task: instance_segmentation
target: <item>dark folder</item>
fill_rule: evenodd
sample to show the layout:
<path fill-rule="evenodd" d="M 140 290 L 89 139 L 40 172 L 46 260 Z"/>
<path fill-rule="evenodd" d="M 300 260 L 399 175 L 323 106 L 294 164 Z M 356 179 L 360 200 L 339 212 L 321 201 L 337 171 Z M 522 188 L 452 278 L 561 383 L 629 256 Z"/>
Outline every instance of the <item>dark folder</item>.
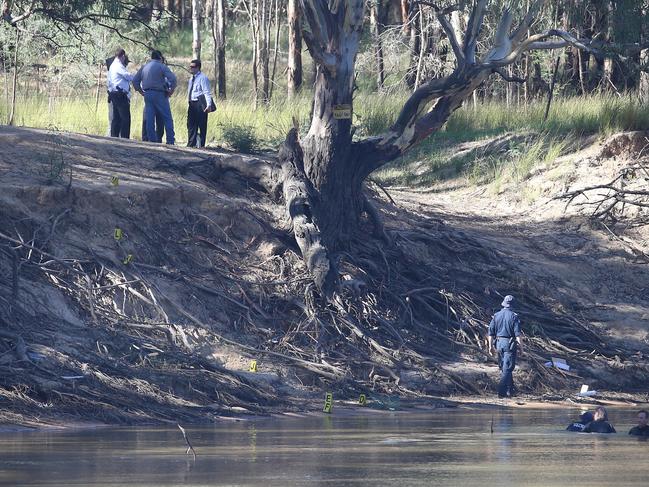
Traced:
<path fill-rule="evenodd" d="M 198 100 L 203 111 L 204 111 L 207 106 L 207 99 L 205 95 L 204 94 L 199 96 Z M 216 111 L 216 106 L 214 102 L 214 99 L 212 97 L 210 107 L 208 112 L 212 112 Z"/>

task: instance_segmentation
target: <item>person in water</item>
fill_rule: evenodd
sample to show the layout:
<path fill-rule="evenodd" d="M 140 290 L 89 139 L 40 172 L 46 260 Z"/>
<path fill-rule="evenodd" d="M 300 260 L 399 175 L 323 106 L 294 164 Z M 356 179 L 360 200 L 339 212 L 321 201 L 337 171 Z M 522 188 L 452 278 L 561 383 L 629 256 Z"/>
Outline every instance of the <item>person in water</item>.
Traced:
<path fill-rule="evenodd" d="M 637 417 L 638 425 L 633 427 L 629 432 L 629 435 L 649 437 L 649 424 L 648 426 L 649 415 L 646 410 L 642 410 L 638 412 Z"/>
<path fill-rule="evenodd" d="M 583 432 L 587 425 L 594 420 L 593 412 L 587 411 L 580 415 L 579 421 L 574 422 L 569 425 L 566 429 L 567 431 L 576 432 Z"/>
<path fill-rule="evenodd" d="M 587 433 L 616 433 L 615 429 L 608 421 L 608 416 L 605 408 L 600 406 L 595 409 L 594 414 L 594 420 L 587 425 L 586 426 L 583 431 Z"/>

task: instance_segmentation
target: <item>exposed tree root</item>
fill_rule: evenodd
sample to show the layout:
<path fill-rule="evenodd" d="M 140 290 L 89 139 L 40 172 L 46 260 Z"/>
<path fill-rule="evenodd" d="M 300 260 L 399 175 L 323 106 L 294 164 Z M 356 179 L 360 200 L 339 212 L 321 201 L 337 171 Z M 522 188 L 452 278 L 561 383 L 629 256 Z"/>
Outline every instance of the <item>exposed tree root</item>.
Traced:
<path fill-rule="evenodd" d="M 191 192 L 179 208 L 157 204 L 155 198 L 168 199 L 176 193 L 136 192 L 112 204 L 126 237 L 114 241 L 104 221 L 87 223 L 92 214 L 77 207 L 81 198 L 87 203 L 102 192 L 69 195 L 63 187 L 45 214 L 17 206 L 7 207 L 0 218 L 0 274 L 11 278 L 0 280 L 0 394 L 10 410 L 34 416 L 55 410 L 57 415 L 126 423 L 155 420 L 173 423 L 203 421 L 239 408 L 254 412 L 295 408 L 277 384 L 285 379 L 260 378 L 217 360 L 219 353 L 267 362 L 269 369 L 296 376 L 306 385 L 422 397 L 452 393 L 479 394 L 492 391 L 493 379 L 484 373 L 466 374 L 455 364 L 466 362 L 479 365 L 491 360 L 485 350 L 485 332 L 498 291 L 517 292 L 528 331 L 524 390 L 535 393 L 575 387 L 586 376 L 609 388 L 618 385 L 614 373 L 624 366 L 629 384 L 647 381 L 647 366 L 608 342 L 573 309 L 568 313 L 549 301 L 513 270 L 502 266 L 502 256 L 435 218 L 391 207 L 388 213 L 376 197 L 372 203 L 384 223 L 387 241 L 367 237 L 378 223 L 372 214 L 344 251 L 327 255 L 341 281 L 328 300 L 313 284 L 312 264 L 305 266 L 300 250 L 284 227 L 284 213 L 272 200 L 227 175 L 247 161 L 238 156 L 180 160 L 174 154 L 155 161 L 157 179 L 198 186 L 210 196 L 193 204 Z M 275 164 L 256 159 L 239 174 L 265 173 L 271 189 L 281 187 L 296 218 L 308 225 L 308 189 L 286 191 L 283 183 L 299 179 L 299 171 L 277 172 Z M 568 358 L 576 373 L 564 374 L 543 364 L 554 354 Z M 610 377 L 594 377 L 596 370 L 610 371 Z M 297 234 L 301 224 L 292 224 Z"/>

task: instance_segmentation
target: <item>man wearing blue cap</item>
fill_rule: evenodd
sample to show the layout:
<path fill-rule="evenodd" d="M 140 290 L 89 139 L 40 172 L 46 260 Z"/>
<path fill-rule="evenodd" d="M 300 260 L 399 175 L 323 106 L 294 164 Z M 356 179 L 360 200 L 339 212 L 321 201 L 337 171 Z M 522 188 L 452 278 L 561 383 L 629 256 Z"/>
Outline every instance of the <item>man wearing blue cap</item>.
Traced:
<path fill-rule="evenodd" d="M 513 395 L 514 391 L 513 376 L 513 372 L 516 362 L 517 353 L 522 353 L 522 341 L 519 316 L 511 309 L 514 300 L 514 296 L 508 295 L 503 299 L 502 305 L 503 309 L 496 313 L 490 322 L 488 334 L 488 351 L 490 355 L 494 344 L 498 353 L 501 376 L 498 388 L 498 397 L 502 398 Z"/>

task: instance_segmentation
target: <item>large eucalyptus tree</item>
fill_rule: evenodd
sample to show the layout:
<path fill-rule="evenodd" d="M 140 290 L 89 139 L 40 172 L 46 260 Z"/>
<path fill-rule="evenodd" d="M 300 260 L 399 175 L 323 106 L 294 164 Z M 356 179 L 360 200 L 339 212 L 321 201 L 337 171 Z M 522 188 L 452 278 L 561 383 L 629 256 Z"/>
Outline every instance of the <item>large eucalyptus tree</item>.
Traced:
<path fill-rule="evenodd" d="M 380 136 L 358 139 L 353 138 L 352 126 L 355 62 L 361 40 L 366 4 L 365 0 L 301 0 L 301 8 L 304 15 L 303 37 L 317 69 L 310 126 L 307 135 L 298 141 L 296 129 L 290 133 L 280 153 L 280 161 L 284 168 L 284 193 L 298 243 L 319 288 L 327 297 L 334 292 L 338 279 L 337 272 L 330 257 L 331 252 L 345 247 L 358 233 L 360 220 L 365 213 L 374 224 L 379 235 L 383 234 L 379 217 L 364 193 L 363 183 L 371 173 L 399 157 L 437 131 L 483 81 L 495 73 L 512 82 L 503 68 L 517 62 L 523 53 L 537 49 L 553 49 L 571 45 L 585 50 L 589 47 L 563 30 L 553 29 L 532 33 L 537 15 L 548 0 L 535 0 L 516 22 L 514 5 L 505 6 L 496 22 L 495 34 L 492 39 L 485 39 L 483 28 L 490 4 L 490 0 L 478 0 L 445 6 L 423 1 L 418 3 L 433 9 L 455 55 L 455 69 L 447 77 L 426 80 L 409 96 L 391 128 Z M 451 15 L 461 8 L 467 19 L 465 31 L 458 33 L 451 24 Z"/>

